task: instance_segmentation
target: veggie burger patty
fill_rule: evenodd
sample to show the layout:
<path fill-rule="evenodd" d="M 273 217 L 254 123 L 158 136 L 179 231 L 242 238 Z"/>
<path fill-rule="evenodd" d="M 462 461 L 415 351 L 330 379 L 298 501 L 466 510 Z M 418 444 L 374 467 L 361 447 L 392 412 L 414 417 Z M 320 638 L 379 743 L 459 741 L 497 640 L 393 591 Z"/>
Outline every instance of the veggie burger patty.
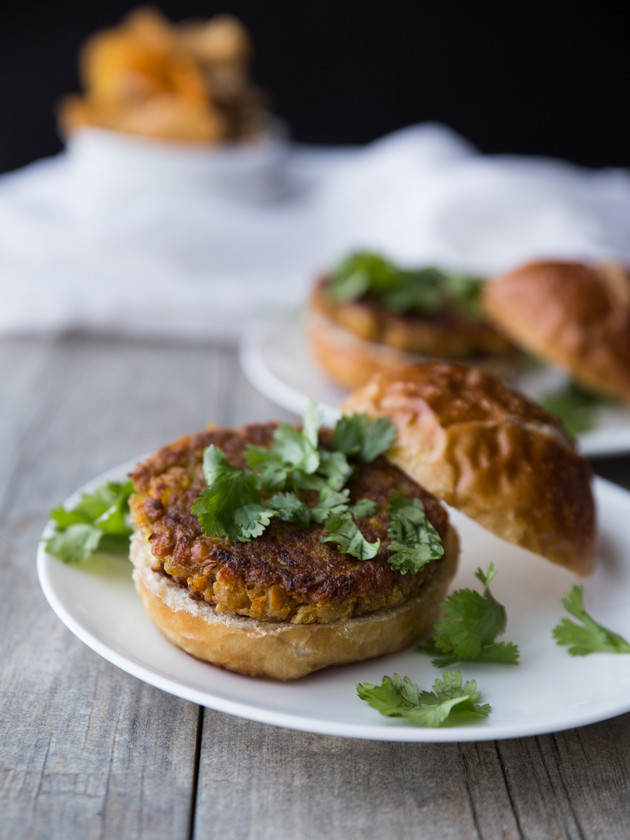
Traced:
<path fill-rule="evenodd" d="M 311 308 L 325 316 L 332 322 L 360 339 L 389 347 L 403 352 L 447 359 L 482 358 L 486 356 L 502 356 L 513 357 L 515 353 L 514 345 L 505 338 L 484 318 L 466 315 L 453 306 L 442 305 L 436 312 L 396 311 L 387 309 L 373 297 L 368 296 L 351 300 L 334 300 L 328 289 L 328 278 L 324 277 L 316 285 L 312 293 Z"/>
<path fill-rule="evenodd" d="M 190 435 L 162 448 L 135 468 L 132 477 L 136 490 L 130 502 L 135 527 L 143 539 L 151 567 L 171 579 L 193 599 L 210 603 L 219 613 L 250 617 L 261 621 L 301 624 L 323 623 L 360 616 L 401 604 L 417 594 L 432 580 L 440 564 L 428 563 L 420 572 L 403 574 L 389 566 L 387 504 L 395 494 L 422 501 L 428 519 L 442 538 L 455 539 L 445 510 L 435 498 L 381 455 L 370 463 L 356 463 L 356 472 L 347 485 L 352 503 L 368 498 L 380 504 L 378 510 L 357 522 L 368 541 L 382 540 L 375 558 L 362 561 L 340 551 L 333 542 L 323 542 L 325 527 L 312 522 L 308 528 L 274 518 L 261 536 L 249 542 L 232 541 L 226 537 L 206 537 L 192 506 L 206 486 L 203 470 L 204 449 L 213 444 L 221 449 L 232 466 L 246 469 L 245 450 L 248 445 L 269 446 L 277 423 L 248 425 L 241 429 L 213 429 Z M 321 429 L 319 444 L 328 449 L 333 438 L 329 429 Z"/>

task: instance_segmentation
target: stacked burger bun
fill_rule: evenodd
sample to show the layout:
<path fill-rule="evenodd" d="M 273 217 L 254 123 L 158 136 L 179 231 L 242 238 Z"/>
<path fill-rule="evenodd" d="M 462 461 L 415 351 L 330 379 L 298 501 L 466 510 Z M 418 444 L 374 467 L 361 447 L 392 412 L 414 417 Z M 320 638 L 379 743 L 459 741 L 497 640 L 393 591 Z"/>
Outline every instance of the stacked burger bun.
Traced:
<path fill-rule="evenodd" d="M 367 465 L 358 465 L 349 485 L 353 502 L 367 494 L 380 504 L 379 511 L 359 521 L 366 536 L 382 540 L 376 557 L 358 561 L 323 539 L 321 526 L 302 527 L 274 520 L 263 536 L 241 544 L 224 537 L 206 537 L 191 508 L 204 486 L 201 464 L 206 446 L 220 446 L 232 465 L 242 468 L 245 445 L 265 446 L 273 437 L 275 424 L 263 424 L 242 429 L 213 429 L 180 439 L 137 466 L 132 476 L 137 491 L 130 501 L 135 530 L 131 554 L 137 591 L 151 619 L 169 640 L 197 658 L 243 674 L 290 680 L 333 665 L 341 665 L 397 651 L 431 632 L 457 567 L 458 537 L 440 500 L 459 508 L 490 531 L 583 577 L 595 569 L 596 521 L 589 466 L 559 422 L 539 406 L 479 369 L 444 363 L 427 363 L 379 374 L 348 397 L 344 414 L 388 419 L 396 428 L 395 440 L 388 452 Z M 387 564 L 388 534 L 384 511 L 393 492 L 422 501 L 428 521 L 440 536 L 444 552 L 417 572 L 404 574 Z M 320 429 L 320 441 L 329 446 L 332 432 Z"/>

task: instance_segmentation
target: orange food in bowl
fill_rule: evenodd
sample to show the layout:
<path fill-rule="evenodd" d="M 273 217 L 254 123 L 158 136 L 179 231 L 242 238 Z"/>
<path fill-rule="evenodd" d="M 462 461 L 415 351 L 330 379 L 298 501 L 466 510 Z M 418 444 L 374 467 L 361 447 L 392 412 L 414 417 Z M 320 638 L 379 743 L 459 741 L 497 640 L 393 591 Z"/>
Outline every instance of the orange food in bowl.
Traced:
<path fill-rule="evenodd" d="M 85 127 L 94 127 L 165 140 L 209 144 L 251 139 L 264 134 L 266 118 L 262 95 L 250 80 L 249 69 L 252 50 L 248 33 L 239 21 L 228 15 L 217 16 L 205 22 L 191 22 L 172 25 L 156 10 L 142 9 L 130 14 L 118 27 L 97 33 L 84 44 L 80 57 L 81 80 L 85 93 L 66 97 L 61 104 L 59 114 L 62 130 L 69 135 Z"/>

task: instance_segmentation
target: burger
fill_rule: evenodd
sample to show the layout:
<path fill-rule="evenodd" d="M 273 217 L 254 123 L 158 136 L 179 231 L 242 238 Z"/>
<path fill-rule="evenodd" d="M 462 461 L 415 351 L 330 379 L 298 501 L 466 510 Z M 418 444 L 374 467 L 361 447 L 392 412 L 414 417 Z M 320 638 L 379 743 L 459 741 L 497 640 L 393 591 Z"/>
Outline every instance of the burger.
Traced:
<path fill-rule="evenodd" d="M 485 281 L 481 278 L 445 272 L 433 267 L 413 269 L 402 268 L 379 254 L 370 252 L 355 252 L 346 257 L 315 284 L 307 304 L 306 325 L 309 342 L 316 360 L 330 379 L 343 388 L 350 389 L 360 386 L 375 373 L 430 359 L 471 364 L 507 377 L 517 371 L 520 355 L 511 341 L 485 317 L 481 304 L 481 296 Z"/>
<path fill-rule="evenodd" d="M 292 680 L 321 669 L 396 652 L 431 632 L 457 566 L 459 540 L 439 496 L 505 538 L 584 576 L 592 572 L 595 560 L 595 516 L 588 465 L 558 422 L 537 406 L 476 369 L 443 364 L 426 364 L 379 376 L 350 397 L 345 413 L 333 429 L 320 428 L 316 409 L 309 410 L 302 427 L 271 423 L 251 425 L 238 429 L 213 428 L 181 438 L 137 465 L 132 475 L 136 491 L 130 503 L 135 532 L 131 550 L 136 588 L 150 618 L 169 640 L 197 658 L 242 674 Z"/>
<path fill-rule="evenodd" d="M 441 503 L 381 454 L 394 439 L 391 425 L 356 417 L 340 421 L 334 429 L 318 429 L 310 415 L 302 428 L 268 423 L 233 429 L 214 428 L 179 439 L 137 466 L 132 476 L 136 492 L 129 501 L 135 530 L 131 551 L 136 588 L 150 617 L 167 638 L 196 657 L 240 673 L 286 680 L 301 677 L 315 670 L 397 651 L 430 632 L 457 565 L 458 538 Z"/>

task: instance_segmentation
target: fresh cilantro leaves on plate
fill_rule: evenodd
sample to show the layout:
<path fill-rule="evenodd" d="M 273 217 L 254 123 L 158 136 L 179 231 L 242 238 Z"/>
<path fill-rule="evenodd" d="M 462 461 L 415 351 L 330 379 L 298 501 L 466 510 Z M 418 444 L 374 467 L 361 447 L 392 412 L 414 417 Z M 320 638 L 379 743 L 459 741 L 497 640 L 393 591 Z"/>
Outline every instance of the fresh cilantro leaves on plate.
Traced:
<path fill-rule="evenodd" d="M 507 616 L 505 607 L 496 601 L 490 591 L 489 587 L 496 574 L 496 567 L 491 563 L 486 575 L 481 569 L 477 569 L 476 576 L 483 585 L 483 593 L 466 588 L 455 591 L 441 605 L 444 611 L 444 617 L 435 625 L 435 634 L 417 649 L 434 656 L 433 663 L 436 667 L 442 668 L 459 661 L 493 662 L 507 664 L 518 664 L 519 650 L 516 644 L 496 641 L 497 637 L 504 633 L 507 625 Z"/>
<path fill-rule="evenodd" d="M 70 509 L 60 506 L 50 511 L 50 518 L 55 524 L 55 531 L 45 542 L 46 552 L 68 563 L 76 563 L 87 558 L 97 551 L 121 551 L 128 548 L 129 537 L 132 533 L 129 521 L 129 498 L 134 490 L 132 481 L 124 482 L 107 482 L 101 485 L 92 493 L 83 494 L 75 507 Z"/>
<path fill-rule="evenodd" d="M 586 611 L 584 606 L 582 585 L 575 585 L 562 601 L 564 608 L 581 623 L 579 624 L 565 617 L 560 622 L 553 630 L 553 635 L 558 645 L 563 646 L 568 646 L 568 652 L 573 656 L 584 656 L 598 652 L 621 653 L 630 654 L 630 643 L 620 635 L 606 628 L 594 620 Z"/>
<path fill-rule="evenodd" d="M 399 675 L 385 676 L 380 686 L 369 683 L 360 683 L 357 687 L 358 696 L 383 715 L 391 717 L 402 717 L 417 725 L 429 727 L 452 726 L 479 722 L 487 718 L 491 711 L 490 705 L 478 703 L 480 693 L 474 680 L 467 681 L 464 685 L 461 672 L 453 672 L 446 670 L 442 679 L 436 678 L 431 692 L 423 691 L 406 676 L 401 678 Z"/>
<path fill-rule="evenodd" d="M 366 296 L 376 299 L 386 309 L 397 312 L 414 312 L 422 314 L 432 314 L 450 306 L 463 314 L 473 318 L 481 316 L 480 294 L 484 281 L 479 278 L 445 272 L 433 267 L 425 267 L 414 269 L 404 269 L 379 254 L 367 251 L 362 251 L 349 254 L 331 271 L 326 284 L 327 293 L 334 299 L 339 301 L 356 300 Z"/>
<path fill-rule="evenodd" d="M 570 382 L 554 390 L 542 395 L 539 399 L 541 405 L 561 420 L 569 433 L 573 435 L 578 435 L 591 430 L 597 426 L 597 409 L 604 405 L 613 405 L 614 401 L 608 398 L 591 392 L 574 382 Z"/>
<path fill-rule="evenodd" d="M 356 470 L 352 461 L 370 462 L 388 450 L 396 438 L 395 426 L 386 418 L 371 419 L 361 413 L 342 417 L 333 429 L 331 450 L 319 446 L 320 411 L 311 403 L 301 428 L 281 423 L 275 430 L 269 447 L 249 445 L 244 453 L 248 469 L 241 470 L 231 465 L 218 447 L 210 446 L 204 453 L 203 470 L 208 485 L 194 502 L 193 508 L 206 535 L 245 541 L 261 536 L 274 517 L 307 528 L 311 522 L 322 524 L 327 532 L 321 541 L 335 543 L 340 551 L 361 560 L 373 559 L 381 548 L 380 540 L 370 543 L 362 533 L 359 522 L 373 515 L 380 505 L 367 497 L 351 505 L 349 489 L 345 486 Z M 426 563 L 443 555 L 444 550 L 438 533 L 428 520 L 420 501 L 398 495 L 391 500 L 389 538 L 391 545 L 388 558 L 391 566 L 402 573 L 419 571 Z"/>

